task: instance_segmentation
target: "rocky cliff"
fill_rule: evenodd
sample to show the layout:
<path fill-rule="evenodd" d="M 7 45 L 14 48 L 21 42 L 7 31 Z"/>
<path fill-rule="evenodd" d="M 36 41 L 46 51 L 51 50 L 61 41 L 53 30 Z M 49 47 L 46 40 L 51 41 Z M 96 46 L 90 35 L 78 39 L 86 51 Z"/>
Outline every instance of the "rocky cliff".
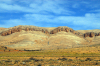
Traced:
<path fill-rule="evenodd" d="M 21 30 L 28 31 L 40 31 L 46 34 L 55 34 L 61 31 L 70 32 L 78 36 L 86 38 L 87 37 L 91 37 L 100 36 L 100 32 L 97 33 L 93 32 L 89 32 L 83 33 L 76 31 L 71 28 L 64 26 L 66 27 L 58 27 L 50 31 L 45 28 L 41 27 L 31 26 L 16 26 L 12 28 L 10 28 L 7 30 L 1 32 L 1 36 L 4 36 L 9 35 L 13 33 L 23 31 Z"/>
<path fill-rule="evenodd" d="M 11 48 L 23 50 L 24 49 L 33 50 L 46 49 L 50 49 L 65 48 L 71 48 L 83 46 L 88 46 L 98 44 L 100 44 L 100 30 L 89 30 L 91 31 L 86 30 L 82 30 L 76 31 L 78 30 L 73 30 L 73 29 L 66 26 L 62 26 L 53 28 L 48 28 L 33 26 L 23 26 L 19 25 L 21 26 L 10 27 L 12 28 L 7 28 L 3 30 L 0 31 L 0 45 L 3 46 L 9 47 Z"/>

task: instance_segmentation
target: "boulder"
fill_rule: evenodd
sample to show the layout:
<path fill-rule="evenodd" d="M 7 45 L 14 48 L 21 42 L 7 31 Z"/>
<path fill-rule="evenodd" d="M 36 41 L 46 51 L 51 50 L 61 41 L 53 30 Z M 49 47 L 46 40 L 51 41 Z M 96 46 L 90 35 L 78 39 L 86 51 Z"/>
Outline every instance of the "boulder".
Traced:
<path fill-rule="evenodd" d="M 55 33 L 53 29 L 50 33 L 50 34 L 54 34 Z"/>
<path fill-rule="evenodd" d="M 19 26 L 19 28 L 17 28 L 17 32 L 20 32 L 22 30 Z"/>
<path fill-rule="evenodd" d="M 7 36 L 8 35 L 12 34 L 11 30 L 8 30 L 7 32 Z"/>
<path fill-rule="evenodd" d="M 6 36 L 6 32 L 4 32 L 0 35 L 2 36 Z"/>
<path fill-rule="evenodd" d="M 84 36 L 85 38 L 90 36 L 90 33 L 85 33 Z"/>
<path fill-rule="evenodd" d="M 77 31 L 72 31 L 73 34 L 77 33 L 75 32 Z"/>
<path fill-rule="evenodd" d="M 72 29 L 68 29 L 71 31 L 69 32 L 73 32 L 75 30 Z"/>
<path fill-rule="evenodd" d="M 84 36 L 85 37 L 93 37 L 97 34 L 93 32 L 87 32 L 89 33 L 85 33 Z"/>
<path fill-rule="evenodd" d="M 42 29 L 43 34 L 44 32 L 44 30 Z"/>
<path fill-rule="evenodd" d="M 69 32 L 69 29 L 67 28 L 65 28 L 65 32 Z"/>
<path fill-rule="evenodd" d="M 95 36 L 98 36 L 98 33 L 95 33 Z"/>
<path fill-rule="evenodd" d="M 51 31 L 50 34 L 54 34 L 58 32 L 58 29 L 55 29 Z"/>
<path fill-rule="evenodd" d="M 100 32 L 99 31 L 98 36 L 100 36 Z"/>
<path fill-rule="evenodd" d="M 88 37 L 94 37 L 95 35 L 95 33 L 94 32 L 90 32 L 90 36 Z"/>

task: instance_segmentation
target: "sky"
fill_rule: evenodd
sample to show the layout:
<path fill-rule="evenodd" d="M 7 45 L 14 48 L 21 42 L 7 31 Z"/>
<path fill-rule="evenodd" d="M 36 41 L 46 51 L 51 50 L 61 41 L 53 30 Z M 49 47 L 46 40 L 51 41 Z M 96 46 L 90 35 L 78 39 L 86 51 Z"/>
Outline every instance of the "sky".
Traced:
<path fill-rule="evenodd" d="M 53 27 L 66 26 L 71 28 L 75 30 L 87 30 L 100 29 L 100 0 L 0 0 L 0 27 L 8 28 L 20 25 L 31 25 L 41 27 Z"/>

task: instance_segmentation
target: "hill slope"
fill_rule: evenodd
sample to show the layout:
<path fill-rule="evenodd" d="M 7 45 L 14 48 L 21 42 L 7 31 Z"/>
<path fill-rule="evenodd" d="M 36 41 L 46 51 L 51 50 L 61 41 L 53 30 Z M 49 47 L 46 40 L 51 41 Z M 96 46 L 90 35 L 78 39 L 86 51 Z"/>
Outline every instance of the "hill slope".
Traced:
<path fill-rule="evenodd" d="M 99 30 L 98 32 L 96 32 L 98 30 L 94 30 L 94 31 L 95 32 L 99 34 L 96 37 L 94 32 L 93 36 L 91 38 L 91 33 L 93 30 L 89 30 L 91 31 L 89 34 L 88 32 L 89 36 L 88 37 L 84 37 L 85 33 L 90 31 L 80 30 L 78 30 L 76 31 L 68 27 L 64 27 L 46 28 L 42 27 L 30 26 L 16 26 L 14 27 L 2 30 L 0 33 L 0 45 L 3 46 L 4 46 L 16 49 L 23 50 L 37 50 L 44 49 L 42 50 L 51 49 L 67 48 L 71 48 L 83 46 L 87 46 L 97 44 L 99 44 L 100 42 Z"/>

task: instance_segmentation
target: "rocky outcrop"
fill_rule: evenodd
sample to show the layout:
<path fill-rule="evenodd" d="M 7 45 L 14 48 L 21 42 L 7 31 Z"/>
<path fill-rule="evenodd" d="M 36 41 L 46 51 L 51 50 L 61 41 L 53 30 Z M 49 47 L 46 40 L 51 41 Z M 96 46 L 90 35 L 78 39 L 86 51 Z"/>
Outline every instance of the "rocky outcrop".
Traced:
<path fill-rule="evenodd" d="M 84 36 L 85 38 L 90 36 L 88 35 L 91 33 L 85 33 Z"/>
<path fill-rule="evenodd" d="M 46 34 L 54 34 L 61 31 L 70 32 L 78 36 L 86 38 L 87 37 L 89 37 L 100 36 L 100 31 L 99 33 L 89 32 L 83 34 L 68 27 L 58 27 L 54 29 L 49 32 L 47 29 L 39 27 L 33 26 L 23 26 L 19 25 L 21 26 L 16 26 L 12 28 L 11 28 L 8 30 L 2 32 L 1 35 L 2 36 L 10 35 L 11 34 L 16 32 L 20 32 L 21 30 L 30 31 L 40 31 Z"/>
<path fill-rule="evenodd" d="M 60 31 L 60 30 L 55 29 L 51 31 L 50 34 L 54 34 Z"/>
<path fill-rule="evenodd" d="M 26 28 L 25 31 L 29 31 L 29 28 Z"/>
<path fill-rule="evenodd" d="M 95 35 L 95 33 L 94 32 L 90 32 L 89 38 L 90 37 L 94 37 Z"/>
<path fill-rule="evenodd" d="M 100 31 L 99 33 L 95 33 L 95 36 L 100 36 Z"/>
<path fill-rule="evenodd" d="M 50 30 L 50 34 L 54 34 L 61 31 L 69 32 L 69 28 L 67 27 L 59 27 L 55 29 L 51 31 Z"/>
<path fill-rule="evenodd" d="M 41 28 L 33 26 L 29 27 L 31 26 L 20 26 L 18 27 L 16 26 L 14 27 L 2 32 L 1 35 L 2 36 L 4 36 L 9 35 L 16 32 L 20 32 L 21 30 L 30 31 L 41 31 L 46 34 L 49 34 L 49 31 L 46 29 Z"/>
<path fill-rule="evenodd" d="M 7 34 L 8 33 L 4 32 L 0 35 L 2 36 L 6 36 Z"/>
<path fill-rule="evenodd" d="M 39 30 L 46 34 L 49 34 L 49 31 L 45 29 L 41 29 L 43 30 Z"/>
<path fill-rule="evenodd" d="M 1 36 L 4 36 L 9 35 L 16 32 L 20 32 L 21 30 L 21 28 L 14 28 L 10 29 L 1 33 Z"/>
<path fill-rule="evenodd" d="M 46 33 L 44 34 L 49 34 L 48 30 L 43 31 Z"/>
<path fill-rule="evenodd" d="M 89 33 L 85 33 L 84 35 L 85 39 L 87 37 L 92 37 L 97 36 L 97 33 L 91 32 L 87 32 Z"/>
<path fill-rule="evenodd" d="M 11 30 L 9 30 L 6 32 L 8 36 L 9 35 L 11 34 Z"/>
<path fill-rule="evenodd" d="M 67 28 L 64 30 L 67 32 L 69 32 L 69 29 Z"/>
<path fill-rule="evenodd" d="M 100 36 L 100 32 L 99 31 L 98 36 Z"/>

